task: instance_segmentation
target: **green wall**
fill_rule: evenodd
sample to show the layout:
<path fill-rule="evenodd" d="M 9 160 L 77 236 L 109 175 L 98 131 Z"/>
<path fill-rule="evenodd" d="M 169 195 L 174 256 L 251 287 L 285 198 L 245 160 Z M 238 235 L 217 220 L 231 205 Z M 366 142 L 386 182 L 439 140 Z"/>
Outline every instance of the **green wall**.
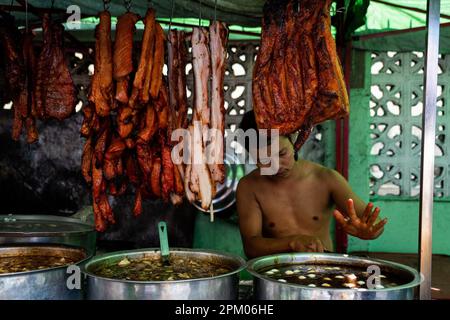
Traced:
<path fill-rule="evenodd" d="M 354 51 L 352 69 L 355 76 L 352 77 L 350 125 L 349 158 L 349 182 L 356 193 L 365 201 L 369 201 L 369 165 L 370 143 L 368 138 L 370 89 L 371 84 L 370 70 L 371 60 L 369 52 L 361 51 Z M 377 197 L 371 201 L 382 210 L 380 215 L 389 219 L 383 234 L 377 240 L 365 241 L 350 236 L 348 252 L 357 251 L 385 252 L 418 253 L 419 205 L 418 199 L 397 200 Z M 433 233 L 433 252 L 439 254 L 450 254 L 450 233 L 446 230 L 450 229 L 450 203 L 445 201 L 435 201 L 434 206 Z"/>

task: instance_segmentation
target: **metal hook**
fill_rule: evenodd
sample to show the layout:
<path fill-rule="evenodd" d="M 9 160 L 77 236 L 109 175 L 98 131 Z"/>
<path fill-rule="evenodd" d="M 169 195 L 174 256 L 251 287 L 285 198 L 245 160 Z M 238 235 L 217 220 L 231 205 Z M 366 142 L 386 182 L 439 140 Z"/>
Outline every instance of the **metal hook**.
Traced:
<path fill-rule="evenodd" d="M 54 8 L 54 4 L 55 0 L 52 0 L 51 3 L 51 10 L 55 9 Z"/>
<path fill-rule="evenodd" d="M 28 31 L 28 0 L 25 1 L 25 5 L 26 21 L 26 34 Z M 26 78 L 28 74 L 29 73 L 26 73 Z"/>
<path fill-rule="evenodd" d="M 104 10 L 107 11 L 108 11 L 110 6 L 110 1 L 112 0 L 103 0 Z"/>
<path fill-rule="evenodd" d="M 214 22 L 216 22 L 217 18 L 217 0 L 215 0 L 214 9 Z"/>
<path fill-rule="evenodd" d="M 171 0 L 171 12 L 170 19 L 169 23 L 168 34 L 170 34 L 172 26 L 172 22 L 174 13 L 175 0 Z M 170 43 L 170 37 L 169 35 L 169 40 L 168 40 Z"/>
<path fill-rule="evenodd" d="M 342 8 L 337 8 L 336 11 L 336 13 L 344 13 L 346 11 L 345 8 L 346 7 L 340 7 Z"/>
<path fill-rule="evenodd" d="M 296 0 L 294 6 L 294 13 L 300 13 L 301 5 L 300 6 L 300 1 L 298 0 Z"/>
<path fill-rule="evenodd" d="M 153 5 L 152 0 L 147 0 L 147 7 L 149 8 L 153 8 Z"/>
<path fill-rule="evenodd" d="M 126 12 L 130 12 L 131 8 L 131 0 L 124 0 L 124 5 L 126 9 Z"/>
<path fill-rule="evenodd" d="M 199 3 L 199 27 L 202 27 L 202 0 L 200 0 Z"/>
<path fill-rule="evenodd" d="M 9 13 L 11 13 L 14 2 L 14 0 L 11 0 L 10 6 L 9 9 Z"/>

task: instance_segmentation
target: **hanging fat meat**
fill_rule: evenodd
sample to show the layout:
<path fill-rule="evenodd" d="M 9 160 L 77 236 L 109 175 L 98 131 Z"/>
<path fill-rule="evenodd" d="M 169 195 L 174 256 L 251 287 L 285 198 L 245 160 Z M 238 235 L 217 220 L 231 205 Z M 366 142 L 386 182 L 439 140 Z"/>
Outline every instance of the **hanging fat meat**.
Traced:
<path fill-rule="evenodd" d="M 36 109 L 39 116 L 46 118 L 54 118 L 59 120 L 63 120 L 67 118 L 74 112 L 76 101 L 76 89 L 69 69 L 64 57 L 64 53 L 62 47 L 63 42 L 62 35 L 64 30 L 61 25 L 51 21 L 48 14 L 44 14 L 42 26 L 44 43 L 37 64 L 36 93 Z"/>
<path fill-rule="evenodd" d="M 204 28 L 194 28 L 192 34 L 192 44 L 193 66 L 194 79 L 195 83 L 194 98 L 194 111 L 196 114 L 197 118 L 201 123 L 203 128 L 209 127 L 210 121 L 210 114 L 208 88 L 208 81 L 211 73 L 210 68 L 210 55 L 208 43 L 208 31 Z"/>
<path fill-rule="evenodd" d="M 128 103 L 128 92 L 129 76 L 133 70 L 133 61 L 132 57 L 133 47 L 133 38 L 135 30 L 135 25 L 139 18 L 137 14 L 131 12 L 127 12 L 119 17 L 116 28 L 116 34 L 114 47 L 113 64 L 113 75 L 117 83 L 115 99 L 123 103 Z"/>
<path fill-rule="evenodd" d="M 96 27 L 95 34 L 96 38 L 95 49 L 95 57 L 94 74 L 91 83 L 91 88 L 89 96 L 89 101 L 93 103 L 96 112 L 98 116 L 103 117 L 108 116 L 111 110 L 114 106 L 113 92 L 114 88 L 113 79 L 112 51 L 111 34 L 111 16 L 108 11 L 99 12 L 99 23 Z"/>
<path fill-rule="evenodd" d="M 187 62 L 187 50 L 185 40 L 185 34 L 183 31 L 171 30 L 168 42 L 168 74 L 169 96 L 169 103 L 171 116 L 174 120 L 172 123 L 172 129 L 187 128 L 188 123 L 187 114 L 186 76 L 185 70 Z"/>
<path fill-rule="evenodd" d="M 225 179 L 225 167 L 223 163 L 224 151 L 223 141 L 224 137 L 225 116 L 224 99 L 224 82 L 226 59 L 226 51 L 228 36 L 228 29 L 224 23 L 217 21 L 211 24 L 209 28 L 210 36 L 209 46 L 210 46 L 212 73 L 211 96 L 211 113 L 210 122 L 211 130 L 209 150 L 208 155 L 209 159 L 208 163 L 213 181 L 219 183 L 223 183 Z"/>
<path fill-rule="evenodd" d="M 346 90 L 342 85 L 343 77 L 330 29 L 329 18 L 330 0 L 324 1 L 305 0 L 301 2 L 300 11 L 296 10 L 298 2 L 293 0 L 281 1 L 270 0 L 265 5 L 264 12 L 261 48 L 254 69 L 252 86 L 254 110 L 257 123 L 260 129 L 279 129 L 282 135 L 290 134 L 299 131 L 299 135 L 296 144 L 297 150 L 304 143 L 310 132 L 313 125 L 322 121 L 344 115 L 348 113 L 348 100 Z"/>

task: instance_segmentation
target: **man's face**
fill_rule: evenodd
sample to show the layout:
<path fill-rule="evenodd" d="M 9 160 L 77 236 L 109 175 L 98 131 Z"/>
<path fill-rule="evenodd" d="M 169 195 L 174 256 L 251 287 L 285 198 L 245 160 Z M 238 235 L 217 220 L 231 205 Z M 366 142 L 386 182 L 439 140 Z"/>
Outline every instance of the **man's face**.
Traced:
<path fill-rule="evenodd" d="M 278 177 L 287 177 L 290 173 L 295 163 L 294 153 L 294 149 L 292 144 L 288 138 L 284 136 L 277 137 L 279 144 L 279 148 L 272 154 L 273 151 L 270 145 L 266 147 L 263 147 L 258 150 L 258 158 L 257 165 L 260 169 L 265 167 L 269 167 L 272 161 L 278 161 L 278 170 L 275 176 Z"/>

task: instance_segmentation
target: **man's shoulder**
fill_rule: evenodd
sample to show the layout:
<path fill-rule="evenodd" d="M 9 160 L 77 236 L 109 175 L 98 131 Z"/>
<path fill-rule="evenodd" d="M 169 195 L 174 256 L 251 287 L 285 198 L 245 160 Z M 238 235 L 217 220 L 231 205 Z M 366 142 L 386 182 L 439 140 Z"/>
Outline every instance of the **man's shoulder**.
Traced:
<path fill-rule="evenodd" d="M 259 174 L 258 169 L 255 169 L 240 179 L 238 184 L 238 188 L 242 188 L 247 186 L 251 183 L 255 181 L 259 178 Z"/>
<path fill-rule="evenodd" d="M 307 162 L 307 163 L 310 169 L 310 172 L 316 177 L 324 181 L 327 181 L 336 179 L 340 174 L 335 170 L 324 166 L 314 162 L 308 161 Z"/>

